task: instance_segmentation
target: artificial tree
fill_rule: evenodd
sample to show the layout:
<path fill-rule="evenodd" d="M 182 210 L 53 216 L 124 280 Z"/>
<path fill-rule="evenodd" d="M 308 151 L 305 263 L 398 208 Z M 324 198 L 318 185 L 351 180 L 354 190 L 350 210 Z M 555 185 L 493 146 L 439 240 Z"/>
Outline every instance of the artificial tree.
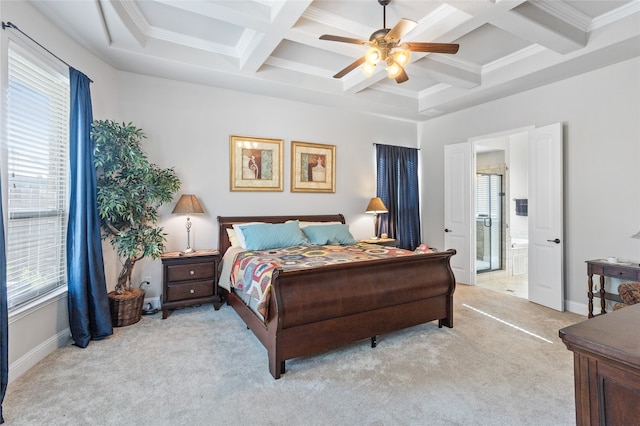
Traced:
<path fill-rule="evenodd" d="M 97 120 L 93 122 L 91 135 L 93 143 L 94 160 L 97 173 L 97 202 L 103 239 L 108 239 L 123 262 L 123 267 L 120 273 L 114 290 L 116 294 L 121 295 L 131 292 L 131 277 L 135 264 L 146 256 L 155 259 L 161 256 L 164 249 L 165 235 L 162 227 L 157 226 L 158 215 L 157 207 L 172 200 L 172 196 L 180 187 L 180 181 L 173 168 L 161 168 L 150 162 L 141 148 L 141 143 L 146 137 L 142 130 L 131 124 L 120 124 L 111 120 Z"/>

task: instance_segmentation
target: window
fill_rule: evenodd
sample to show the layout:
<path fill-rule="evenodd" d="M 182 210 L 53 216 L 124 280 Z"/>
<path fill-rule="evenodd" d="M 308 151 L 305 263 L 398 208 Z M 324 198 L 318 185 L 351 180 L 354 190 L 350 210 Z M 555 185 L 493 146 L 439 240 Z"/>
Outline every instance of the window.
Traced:
<path fill-rule="evenodd" d="M 68 77 L 11 42 L 8 53 L 8 76 L 6 122 L 7 173 L 4 181 L 7 186 L 8 202 L 7 250 L 7 278 L 8 306 L 10 310 L 35 299 L 57 288 L 66 286 L 66 231 L 68 211 L 67 193 L 68 165 L 69 83 Z"/>
<path fill-rule="evenodd" d="M 377 196 L 380 197 L 389 211 L 383 220 L 380 231 L 398 240 L 398 247 L 410 250 L 414 250 L 421 243 L 420 220 L 420 207 L 418 169 L 418 149 L 414 148 L 376 144 L 377 184 Z"/>

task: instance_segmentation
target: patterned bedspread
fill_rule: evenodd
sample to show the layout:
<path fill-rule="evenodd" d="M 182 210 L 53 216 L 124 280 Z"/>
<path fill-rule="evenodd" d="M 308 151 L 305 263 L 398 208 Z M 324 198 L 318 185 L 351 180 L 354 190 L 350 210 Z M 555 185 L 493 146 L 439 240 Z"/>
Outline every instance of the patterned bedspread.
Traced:
<path fill-rule="evenodd" d="M 259 301 L 258 310 L 267 321 L 268 317 L 268 309 L 272 275 L 274 271 L 280 267 L 284 270 L 294 270 L 348 262 L 353 262 L 409 255 L 413 254 L 412 251 L 371 244 L 356 244 L 352 245 L 295 246 L 279 249 L 260 251 L 244 251 L 236 257 L 231 273 L 231 286 L 243 291 Z"/>

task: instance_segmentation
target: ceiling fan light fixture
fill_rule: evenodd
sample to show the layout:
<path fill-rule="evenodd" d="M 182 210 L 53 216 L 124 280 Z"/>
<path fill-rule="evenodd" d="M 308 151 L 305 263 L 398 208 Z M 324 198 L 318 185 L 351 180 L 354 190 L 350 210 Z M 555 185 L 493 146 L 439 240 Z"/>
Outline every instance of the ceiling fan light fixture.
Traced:
<path fill-rule="evenodd" d="M 398 49 L 393 53 L 393 57 L 395 62 L 402 67 L 406 66 L 409 62 L 410 58 L 410 51 L 405 49 Z"/>
<path fill-rule="evenodd" d="M 389 78 L 394 78 L 394 79 L 399 76 L 402 72 L 403 71 L 403 67 L 398 64 L 397 62 L 393 61 L 389 61 L 387 69 Z"/>
<path fill-rule="evenodd" d="M 395 79 L 398 84 L 410 80 L 404 68 L 410 61 L 410 52 L 439 53 L 456 54 L 460 45 L 447 43 L 411 42 L 401 43 L 402 38 L 418 26 L 418 22 L 403 17 L 391 28 L 387 28 L 386 21 L 386 7 L 392 0 L 378 0 L 379 5 L 383 6 L 383 28 L 372 33 L 369 40 L 328 34 L 321 35 L 319 39 L 324 40 L 370 46 L 365 54 L 334 75 L 333 78 L 342 78 L 356 68 L 360 68 L 368 78 L 373 74 L 376 64 L 381 61 L 386 63 L 389 77 Z"/>
<path fill-rule="evenodd" d="M 377 62 L 381 59 L 381 53 L 379 49 L 375 47 L 371 47 L 365 54 L 366 62 L 371 65 L 375 66 Z"/>
<path fill-rule="evenodd" d="M 367 77 L 370 77 L 373 73 L 375 70 L 376 64 L 371 64 L 367 62 L 365 62 L 360 68 Z"/>

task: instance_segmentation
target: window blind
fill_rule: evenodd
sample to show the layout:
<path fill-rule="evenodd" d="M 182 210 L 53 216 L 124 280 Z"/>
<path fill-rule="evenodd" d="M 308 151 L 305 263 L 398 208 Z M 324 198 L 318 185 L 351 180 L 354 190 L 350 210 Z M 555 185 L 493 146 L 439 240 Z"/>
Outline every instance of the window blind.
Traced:
<path fill-rule="evenodd" d="M 499 175 L 476 174 L 476 212 L 477 216 L 490 217 L 493 219 L 498 219 L 499 212 L 500 192 L 502 191 L 500 179 Z"/>
<path fill-rule="evenodd" d="M 28 302 L 66 284 L 66 267 L 65 246 L 67 219 L 68 143 L 69 103 L 69 84 L 68 77 L 34 58 L 11 42 L 8 53 L 8 80 L 6 125 L 7 143 L 8 201 L 7 252 L 7 285 L 9 310 Z"/>

